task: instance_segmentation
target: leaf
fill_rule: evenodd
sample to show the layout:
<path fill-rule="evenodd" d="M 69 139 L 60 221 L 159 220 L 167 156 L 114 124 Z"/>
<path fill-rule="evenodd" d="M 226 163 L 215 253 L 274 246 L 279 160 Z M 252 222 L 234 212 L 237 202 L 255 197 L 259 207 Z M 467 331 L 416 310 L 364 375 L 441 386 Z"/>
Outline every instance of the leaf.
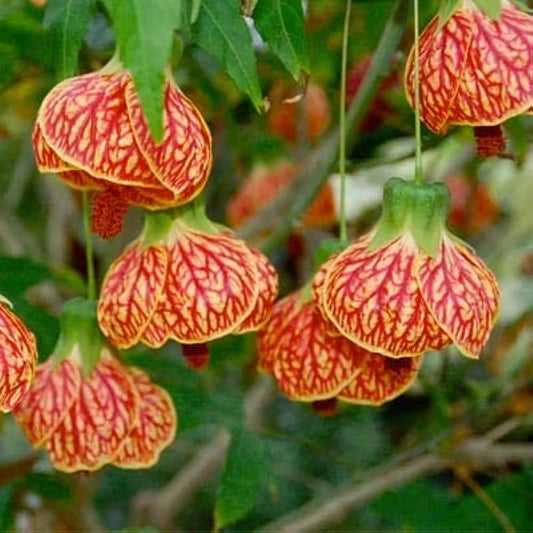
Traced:
<path fill-rule="evenodd" d="M 478 8 L 482 10 L 487 16 L 494 20 L 499 20 L 501 11 L 501 0 L 474 0 L 474 1 Z"/>
<path fill-rule="evenodd" d="M 262 107 L 262 96 L 256 69 L 256 62 L 250 33 L 241 13 L 238 0 L 202 0 L 197 20 L 193 26 L 193 39 L 196 44 L 218 59 L 225 67 L 229 75 L 237 85 L 241 89 L 249 96 L 256 109 L 260 111 Z"/>
<path fill-rule="evenodd" d="M 265 479 L 265 474 L 268 470 L 268 464 L 262 444 L 256 436 L 248 430 L 241 427 L 233 436 L 226 460 L 225 467 L 219 482 L 215 507 L 214 517 L 216 530 L 241 519 L 252 509 L 259 495 Z"/>
<path fill-rule="evenodd" d="M 163 134 L 163 101 L 164 69 L 170 57 L 173 37 L 173 30 L 178 27 L 181 21 L 182 6 L 180 0 L 103 0 L 111 17 L 116 34 L 120 58 L 124 65 L 131 73 L 152 135 L 156 141 L 161 141 Z"/>
<path fill-rule="evenodd" d="M 299 79 L 301 71 L 309 72 L 308 47 L 304 27 L 304 17 L 301 0 L 259 0 L 255 8 L 254 17 L 255 26 L 265 41 L 282 62 L 295 80 Z"/>
<path fill-rule="evenodd" d="M 78 60 L 78 56 L 83 36 L 87 27 L 90 16 L 90 4 L 89 0 L 49 0 L 47 6 L 43 22 L 45 29 L 50 30 L 55 34 L 55 44 L 57 48 L 57 55 L 59 64 L 58 69 L 58 74 L 61 80 L 72 76 L 76 73 Z"/>
<path fill-rule="evenodd" d="M 460 0 L 443 0 L 440 7 L 438 15 L 439 17 L 439 27 L 441 27 L 446 23 L 456 10 L 458 7 Z"/>

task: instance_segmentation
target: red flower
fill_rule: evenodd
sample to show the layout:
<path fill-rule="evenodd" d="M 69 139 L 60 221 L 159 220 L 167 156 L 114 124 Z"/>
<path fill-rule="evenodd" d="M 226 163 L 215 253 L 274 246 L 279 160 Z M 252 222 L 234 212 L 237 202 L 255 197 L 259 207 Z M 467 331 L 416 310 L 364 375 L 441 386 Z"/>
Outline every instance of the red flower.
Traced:
<path fill-rule="evenodd" d="M 120 230 L 122 218 L 129 203 L 152 209 L 168 208 L 186 203 L 199 194 L 206 182 L 211 168 L 212 154 L 210 133 L 200 113 L 168 76 L 164 90 L 164 135 L 161 143 L 156 143 L 151 136 L 130 74 L 116 64 L 110 64 L 100 71 L 68 79 L 57 85 L 45 98 L 39 111 L 33 135 L 34 150 L 40 172 L 54 172 L 72 188 L 94 191 L 93 229 L 104 237 L 112 236 Z"/>
<path fill-rule="evenodd" d="M 152 383 L 146 374 L 139 369 L 124 367 L 108 348 L 103 347 L 99 354 L 100 359 L 88 375 L 83 374 L 80 347 L 76 345 L 65 359 L 58 362 L 53 358 L 38 366 L 33 386 L 14 412 L 17 421 L 34 447 L 46 447 L 54 468 L 67 472 L 96 470 L 109 463 L 125 468 L 138 468 L 147 467 L 157 462 L 160 453 L 174 438 L 177 422 L 176 414 L 172 401 L 165 391 Z"/>
<path fill-rule="evenodd" d="M 37 358 L 37 351 L 35 337 L 18 317 L 9 309 L 7 301 L 0 297 L 0 412 L 9 412 L 23 399 L 31 385 L 34 375 Z"/>
<path fill-rule="evenodd" d="M 256 166 L 238 191 L 230 200 L 227 207 L 227 214 L 229 223 L 233 227 L 241 226 L 276 197 L 283 192 L 298 175 L 299 171 L 298 165 L 290 162 L 281 162 L 272 167 Z M 327 183 L 315 199 L 303 217 L 303 222 L 308 226 L 317 226 L 321 227 L 334 225 L 337 220 L 332 189 Z"/>
<path fill-rule="evenodd" d="M 463 0 L 448 20 L 443 23 L 436 16 L 420 36 L 420 90 L 421 118 L 428 127 L 437 133 L 445 133 L 451 123 L 484 127 L 477 130 L 479 155 L 492 155 L 503 151 L 505 144 L 499 125 L 509 118 L 527 111 L 533 104 L 533 84 L 532 80 L 533 64 L 533 17 L 517 8 L 507 0 L 503 0 L 500 19 L 494 21 L 475 6 L 474 2 Z M 411 50 L 406 67 L 405 78 L 406 91 L 410 104 L 414 106 L 414 50 Z"/>
<path fill-rule="evenodd" d="M 443 189 L 437 185 L 418 185 L 393 178 L 387 185 L 385 191 L 384 213 L 377 229 L 359 239 L 326 264 L 324 286 L 319 302 L 323 313 L 341 334 L 363 348 L 391 357 L 408 357 L 420 355 L 428 350 L 439 350 L 453 342 L 464 355 L 477 359 L 487 341 L 498 312 L 499 290 L 494 275 L 471 249 L 458 241 L 444 229 L 445 208 L 432 200 L 435 189 L 440 196 Z M 407 210 L 395 201 L 395 194 L 407 201 Z"/>
<path fill-rule="evenodd" d="M 337 399 L 357 404 L 380 405 L 395 398 L 407 389 L 415 379 L 422 362 L 422 357 L 395 360 L 367 351 L 336 332 L 331 324 L 323 317 L 311 296 L 307 288 L 286 297 L 275 304 L 270 320 L 258 335 L 259 368 L 273 376 L 282 392 L 289 398 L 298 401 L 311 402 L 321 412 L 331 413 Z M 315 293 L 320 294 L 320 288 L 315 281 Z"/>
<path fill-rule="evenodd" d="M 132 243 L 112 264 L 103 283 L 98 309 L 98 319 L 102 330 L 112 343 L 121 348 L 127 348 L 140 341 L 152 347 L 161 347 L 169 338 L 185 345 L 184 350 L 199 356 L 198 346 L 229 333 L 240 333 L 257 329 L 267 320 L 277 292 L 277 275 L 264 255 L 247 247 L 243 241 L 235 237 L 226 229 L 216 225 L 204 218 L 202 224 L 188 219 L 186 215 L 173 219 L 166 213 L 148 215 L 145 229 L 140 238 Z"/>

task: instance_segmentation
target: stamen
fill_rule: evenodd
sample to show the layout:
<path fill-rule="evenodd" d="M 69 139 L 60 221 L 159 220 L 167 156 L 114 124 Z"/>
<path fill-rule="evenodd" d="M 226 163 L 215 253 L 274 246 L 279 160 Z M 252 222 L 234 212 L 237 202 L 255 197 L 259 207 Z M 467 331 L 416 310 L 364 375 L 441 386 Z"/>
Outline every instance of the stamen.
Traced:
<path fill-rule="evenodd" d="M 321 416 L 326 417 L 330 417 L 336 414 L 337 408 L 337 404 L 338 402 L 336 398 L 332 398 L 328 399 L 315 401 L 312 404 L 312 408 L 315 413 Z"/>
<path fill-rule="evenodd" d="M 495 126 L 480 126 L 474 127 L 474 131 L 476 143 L 476 152 L 479 157 L 487 158 L 488 157 L 502 155 L 506 148 L 506 143 L 501 126 L 497 125 Z"/>
<path fill-rule="evenodd" d="M 181 344 L 183 356 L 185 357 L 186 363 L 188 367 L 198 370 L 205 370 L 208 364 L 210 356 L 208 346 L 205 342 L 200 344 Z"/>
<path fill-rule="evenodd" d="M 119 192 L 111 188 L 108 188 L 96 193 L 92 196 L 91 233 L 98 235 L 104 239 L 109 239 L 115 237 L 121 232 L 123 224 L 123 220 L 128 208 L 128 204 L 126 200 L 120 196 Z"/>

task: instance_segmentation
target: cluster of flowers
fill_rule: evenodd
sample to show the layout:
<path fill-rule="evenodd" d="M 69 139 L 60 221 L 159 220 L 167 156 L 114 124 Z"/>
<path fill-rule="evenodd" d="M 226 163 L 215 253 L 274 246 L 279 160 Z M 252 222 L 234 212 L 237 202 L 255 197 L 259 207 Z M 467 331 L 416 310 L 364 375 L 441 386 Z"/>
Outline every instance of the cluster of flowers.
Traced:
<path fill-rule="evenodd" d="M 177 418 L 171 398 L 141 370 L 123 365 L 116 351 L 140 343 L 158 348 L 171 339 L 181 344 L 188 364 L 200 368 L 208 362 L 207 342 L 225 335 L 261 330 L 258 337 L 259 367 L 273 375 L 283 392 L 292 399 L 317 402 L 318 409 L 331 410 L 337 400 L 376 405 L 396 397 L 413 382 L 427 350 L 439 350 L 453 343 L 468 357 L 478 358 L 497 315 L 499 295 L 495 278 L 474 252 L 447 232 L 444 225 L 449 192 L 440 185 L 407 183 L 394 178 L 386 185 L 382 218 L 374 230 L 329 258 L 306 287 L 274 304 L 278 290 L 277 274 L 265 256 L 236 237 L 231 230 L 207 219 L 199 196 L 209 177 L 212 161 L 211 135 L 199 112 L 167 75 L 164 90 L 163 139 L 156 144 L 151 135 L 130 75 L 115 58 L 100 71 L 65 80 L 48 93 L 38 113 L 33 139 L 39 170 L 55 174 L 69 186 L 91 194 L 93 232 L 107 239 L 119 233 L 126 210 L 131 204 L 148 210 L 142 234 L 113 262 L 103 282 L 99 301 L 73 300 L 67 303 L 62 315 L 60 338 L 51 358 L 36 368 L 37 352 L 34 336 L 11 311 L 7 302 L 0 302 L 0 411 L 12 411 L 33 445 L 46 447 L 55 467 L 65 471 L 94 470 L 108 463 L 133 469 L 153 464 L 175 435 Z M 421 36 L 421 110 L 424 123 L 441 134 L 452 122 L 492 128 L 511 116 L 532 110 L 532 19 L 504 0 L 499 21 L 490 20 L 468 0 L 462 0 L 448 21 L 434 20 Z M 405 78 L 408 98 L 413 101 L 413 54 L 409 56 Z M 492 140 L 479 149 L 491 154 L 503 148 Z M 280 184 L 292 181 L 293 169 L 282 170 Z M 493 130 L 483 130 L 477 138 L 494 139 Z M 247 218 L 247 211 L 236 204 L 237 217 Z"/>

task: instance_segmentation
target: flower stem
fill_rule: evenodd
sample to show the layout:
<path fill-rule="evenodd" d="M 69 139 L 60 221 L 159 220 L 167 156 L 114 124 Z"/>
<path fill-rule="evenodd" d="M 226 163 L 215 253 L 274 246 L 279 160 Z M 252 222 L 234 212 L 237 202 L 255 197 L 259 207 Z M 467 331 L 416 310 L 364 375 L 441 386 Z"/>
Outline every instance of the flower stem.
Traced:
<path fill-rule="evenodd" d="M 421 150 L 421 132 L 420 109 L 420 75 L 419 52 L 419 9 L 418 0 L 414 0 L 414 81 L 415 117 L 415 182 L 420 183 L 423 181 L 423 176 Z"/>
<path fill-rule="evenodd" d="M 90 208 L 87 190 L 82 192 L 83 212 L 84 230 L 85 236 L 85 245 L 87 269 L 87 296 L 88 300 L 93 301 L 96 299 L 96 292 L 94 264 L 94 258 L 92 242 L 92 236 L 90 230 Z"/>
<path fill-rule="evenodd" d="M 340 105 L 339 127 L 340 131 L 339 146 L 339 163 L 340 185 L 340 192 L 339 235 L 341 242 L 347 242 L 347 230 L 345 202 L 346 202 L 345 194 L 346 186 L 346 126 L 345 122 L 346 108 L 346 80 L 348 39 L 351 1 L 352 0 L 346 0 L 342 47 L 341 70 Z"/>

